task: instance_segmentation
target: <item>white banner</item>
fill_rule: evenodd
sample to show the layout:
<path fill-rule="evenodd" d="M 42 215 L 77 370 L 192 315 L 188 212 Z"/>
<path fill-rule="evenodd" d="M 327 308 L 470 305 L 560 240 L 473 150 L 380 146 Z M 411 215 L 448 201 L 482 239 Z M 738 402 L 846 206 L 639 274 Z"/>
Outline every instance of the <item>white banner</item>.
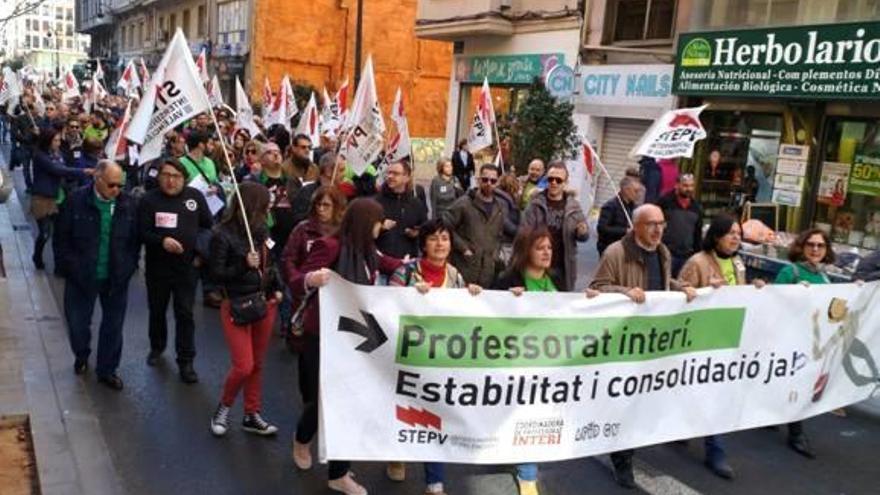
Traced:
<path fill-rule="evenodd" d="M 384 146 L 384 135 L 386 128 L 376 92 L 372 58 L 368 57 L 363 69 L 361 79 L 356 91 L 353 107 L 348 120 L 345 125 L 348 132 L 342 146 L 341 153 L 346 159 L 348 164 L 358 176 L 362 174 L 380 154 Z"/>
<path fill-rule="evenodd" d="M 335 276 L 320 292 L 321 350 L 321 454 L 323 459 L 430 461 L 469 463 L 546 462 L 589 456 L 625 449 L 800 420 L 866 399 L 879 389 L 880 378 L 874 356 L 880 354 L 880 282 L 862 285 L 769 286 L 759 290 L 751 286 L 705 289 L 689 304 L 682 293 L 649 293 L 645 304 L 635 304 L 617 293 L 588 299 L 581 293 L 527 293 L 518 298 L 508 292 L 488 291 L 473 297 L 464 290 L 436 289 L 422 296 L 413 288 L 355 286 Z"/>

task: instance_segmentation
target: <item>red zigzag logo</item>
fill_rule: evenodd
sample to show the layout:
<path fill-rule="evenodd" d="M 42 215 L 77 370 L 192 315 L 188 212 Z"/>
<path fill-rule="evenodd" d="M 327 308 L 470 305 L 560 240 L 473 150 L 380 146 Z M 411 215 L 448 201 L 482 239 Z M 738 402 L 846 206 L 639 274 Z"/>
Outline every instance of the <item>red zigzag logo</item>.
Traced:
<path fill-rule="evenodd" d="M 396 418 L 400 421 L 411 426 L 417 426 L 432 427 L 438 430 L 442 430 L 442 418 L 424 409 L 411 408 L 407 407 L 396 406 Z"/>

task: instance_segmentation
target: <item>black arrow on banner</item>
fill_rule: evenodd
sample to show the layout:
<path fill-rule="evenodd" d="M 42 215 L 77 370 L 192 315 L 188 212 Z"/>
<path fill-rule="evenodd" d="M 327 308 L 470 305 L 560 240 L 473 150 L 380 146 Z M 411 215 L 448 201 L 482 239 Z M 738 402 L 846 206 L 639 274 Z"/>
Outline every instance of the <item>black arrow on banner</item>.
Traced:
<path fill-rule="evenodd" d="M 375 318 L 372 314 L 365 311 L 360 311 L 367 325 L 353 319 L 345 317 L 340 317 L 338 330 L 342 332 L 350 332 L 364 337 L 366 340 L 356 347 L 356 350 L 367 353 L 371 353 L 387 341 L 387 336 L 377 322 Z"/>

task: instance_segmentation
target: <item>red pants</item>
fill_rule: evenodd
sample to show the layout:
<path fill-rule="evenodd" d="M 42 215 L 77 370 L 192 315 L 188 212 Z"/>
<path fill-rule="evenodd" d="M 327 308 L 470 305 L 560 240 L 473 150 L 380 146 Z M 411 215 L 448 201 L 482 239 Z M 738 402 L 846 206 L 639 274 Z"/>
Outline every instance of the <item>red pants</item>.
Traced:
<path fill-rule="evenodd" d="M 221 402 L 228 407 L 232 406 L 240 390 L 244 387 L 244 413 L 249 414 L 261 411 L 262 368 L 277 313 L 277 305 L 274 301 L 269 303 L 266 316 L 261 320 L 246 326 L 238 326 L 234 324 L 230 315 L 230 306 L 228 300 L 224 300 L 220 308 L 221 320 L 224 333 L 230 351 L 232 364 L 225 381 Z"/>

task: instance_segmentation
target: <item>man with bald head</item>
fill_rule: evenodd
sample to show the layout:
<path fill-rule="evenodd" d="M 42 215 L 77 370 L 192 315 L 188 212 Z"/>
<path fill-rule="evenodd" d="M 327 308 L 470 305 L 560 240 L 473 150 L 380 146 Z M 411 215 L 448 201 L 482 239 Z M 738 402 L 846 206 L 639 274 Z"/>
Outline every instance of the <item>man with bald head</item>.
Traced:
<path fill-rule="evenodd" d="M 685 292 L 688 303 L 696 297 L 696 291 L 691 287 L 681 283 L 671 277 L 671 257 L 668 249 L 663 245 L 662 240 L 666 223 L 662 210 L 654 205 L 647 204 L 637 208 L 633 215 L 633 229 L 620 240 L 613 243 L 607 248 L 602 256 L 588 295 L 594 291 L 623 293 L 635 303 L 643 303 L 646 299 L 646 292 L 677 290 Z M 619 485 L 628 488 L 635 488 L 635 483 L 632 466 L 633 449 L 611 453 L 615 479 Z"/>
<path fill-rule="evenodd" d="M 519 205 L 520 210 L 525 210 L 534 194 L 542 190 L 541 183 L 545 173 L 545 164 L 541 159 L 535 158 L 528 164 L 527 174 L 519 177 L 521 185 L 521 193 Z"/>
<path fill-rule="evenodd" d="M 88 370 L 88 359 L 91 352 L 91 321 L 96 299 L 100 299 L 102 314 L 99 332 L 96 371 L 98 381 L 114 390 L 121 390 L 124 384 L 117 374 L 122 348 L 122 330 L 125 317 L 129 280 L 137 268 L 140 248 L 137 226 L 137 212 L 134 201 L 124 190 L 124 174 L 119 165 L 109 160 L 100 160 L 94 172 L 94 183 L 78 190 L 71 195 L 61 209 L 55 232 L 56 264 L 66 281 L 63 301 L 71 348 L 74 354 L 74 372 L 80 376 Z"/>

